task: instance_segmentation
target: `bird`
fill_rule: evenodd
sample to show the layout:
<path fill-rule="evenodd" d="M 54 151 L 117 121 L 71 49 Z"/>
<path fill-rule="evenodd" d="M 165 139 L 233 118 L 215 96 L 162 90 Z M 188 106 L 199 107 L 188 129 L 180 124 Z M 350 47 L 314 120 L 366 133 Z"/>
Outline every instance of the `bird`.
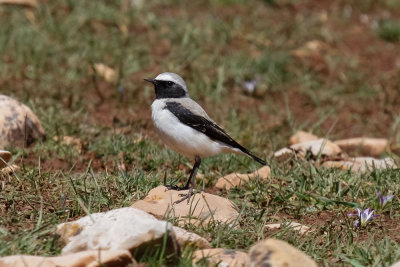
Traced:
<path fill-rule="evenodd" d="M 155 91 L 155 99 L 151 105 L 152 115 L 152 120 L 156 131 L 160 138 L 168 147 L 186 157 L 194 159 L 194 164 L 189 176 L 188 180 L 185 186 L 165 185 L 168 190 L 188 190 L 188 194 L 178 194 L 182 198 L 174 202 L 175 205 L 187 199 L 188 204 L 193 193 L 197 172 L 201 163 L 201 159 L 207 157 L 223 153 L 232 153 L 245 155 L 250 157 L 262 165 L 267 165 L 265 161 L 256 156 L 236 141 L 212 119 L 208 115 L 202 107 L 190 97 L 185 81 L 178 74 L 171 72 L 164 72 L 153 78 L 146 78 L 144 80 L 153 84 Z"/>

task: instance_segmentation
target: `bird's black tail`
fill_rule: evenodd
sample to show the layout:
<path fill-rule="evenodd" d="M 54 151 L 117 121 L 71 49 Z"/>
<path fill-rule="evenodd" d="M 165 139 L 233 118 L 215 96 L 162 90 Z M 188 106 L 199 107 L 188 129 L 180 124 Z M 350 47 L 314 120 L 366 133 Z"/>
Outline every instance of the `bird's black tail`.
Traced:
<path fill-rule="evenodd" d="M 247 149 L 243 148 L 244 149 L 240 149 L 250 157 L 259 163 L 263 165 L 267 165 L 266 161 L 263 160 L 253 154 L 249 151 Z"/>
<path fill-rule="evenodd" d="M 263 160 L 254 155 L 249 152 L 247 154 L 252 158 L 259 163 L 263 165 L 267 165 L 266 161 Z"/>

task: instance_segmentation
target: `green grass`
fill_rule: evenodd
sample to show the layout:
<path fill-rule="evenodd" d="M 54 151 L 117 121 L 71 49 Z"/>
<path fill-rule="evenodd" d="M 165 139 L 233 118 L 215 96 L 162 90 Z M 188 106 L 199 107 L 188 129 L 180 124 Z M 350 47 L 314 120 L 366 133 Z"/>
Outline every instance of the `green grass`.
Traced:
<path fill-rule="evenodd" d="M 390 42 L 399 42 L 400 40 L 400 23 L 390 20 L 385 20 L 387 21 L 383 21 L 379 26 L 378 32 L 380 37 L 384 40 Z"/>
<path fill-rule="evenodd" d="M 236 228 L 212 222 L 200 227 L 189 224 L 184 227 L 211 240 L 212 246 L 246 251 L 259 240 L 271 237 L 283 239 L 308 254 L 322 266 L 387 266 L 400 259 L 398 231 L 399 217 L 399 170 L 376 170 L 363 175 L 314 167 L 311 162 L 294 161 L 290 164 L 277 163 L 272 159 L 273 151 L 288 145 L 289 136 L 300 128 L 332 139 L 364 135 L 390 138 L 400 144 L 398 78 L 391 60 L 400 54 L 400 48 L 384 41 L 396 42 L 396 11 L 391 1 L 351 1 L 352 12 L 349 18 L 342 14 L 349 8 L 338 3 L 329 4 L 326 19 L 322 7 L 310 8 L 308 1 L 199 1 L 191 4 L 177 0 L 168 5 L 158 1 L 145 1 L 144 6 L 127 8 L 128 0 L 115 1 L 52 1 L 41 4 L 30 12 L 20 7 L 0 5 L 0 92 L 15 97 L 30 106 L 39 117 L 47 133 L 47 139 L 28 148 L 8 148 L 13 154 L 13 161 L 22 168 L 17 174 L 1 178 L 0 209 L 0 255 L 26 254 L 39 255 L 59 255 L 62 246 L 54 232 L 57 224 L 87 215 L 83 207 L 93 213 L 127 206 L 146 195 L 148 191 L 162 183 L 184 181 L 193 162 L 165 148 L 153 131 L 150 116 L 150 106 L 154 96 L 153 89 L 142 80 L 164 71 L 178 72 L 185 78 L 192 98 L 202 104 L 213 119 L 218 122 L 236 139 L 272 164 L 272 176 L 269 182 L 254 180 L 239 188 L 219 193 L 236 204 L 240 213 Z M 221 155 L 202 160 L 200 171 L 206 178 L 198 181 L 197 188 L 210 190 L 220 176 L 233 172 L 252 172 L 261 166 L 247 158 L 233 155 Z M 317 68 L 314 59 L 298 59 L 290 53 L 312 40 L 319 40 L 331 48 L 321 56 L 324 69 Z M 357 229 L 348 214 L 357 208 L 374 208 L 381 215 L 365 228 Z M 310 234 L 303 235 L 286 228 L 274 231 L 266 230 L 264 224 L 295 221 L 312 227 Z M 109 84 L 90 70 L 93 63 L 103 63 L 115 69 L 118 77 L 118 84 Z M 379 24 L 378 32 L 358 21 L 358 11 L 383 20 L 381 10 L 391 10 L 387 23 Z M 53 140 L 53 136 L 75 136 L 85 143 L 82 154 L 74 147 Z M 242 93 L 242 82 L 258 78 L 257 93 L 251 96 Z M 396 196 L 384 209 L 379 208 L 376 191 Z M 190 266 L 193 249 L 186 249 L 180 259 L 179 266 Z M 143 259 L 151 266 L 158 266 L 163 257 L 151 256 Z M 121 161 L 127 166 L 126 172 L 117 169 Z M 367 41 L 357 41 L 367 35 Z"/>

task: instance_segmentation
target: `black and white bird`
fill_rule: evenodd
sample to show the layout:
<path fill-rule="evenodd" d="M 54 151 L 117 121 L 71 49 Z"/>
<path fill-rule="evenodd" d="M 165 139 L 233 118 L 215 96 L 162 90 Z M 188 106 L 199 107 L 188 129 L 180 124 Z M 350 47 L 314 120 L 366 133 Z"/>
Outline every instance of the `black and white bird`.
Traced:
<path fill-rule="evenodd" d="M 192 195 L 197 172 L 201 162 L 201 158 L 215 155 L 221 153 L 235 153 L 249 156 L 261 164 L 266 166 L 266 162 L 253 154 L 248 150 L 233 139 L 219 126 L 210 118 L 200 105 L 190 98 L 185 81 L 177 74 L 169 72 L 159 74 L 155 79 L 144 79 L 154 85 L 156 97 L 151 106 L 152 110 L 152 118 L 156 131 L 165 144 L 177 152 L 183 155 L 194 159 L 195 163 L 188 180 L 185 186 L 181 187 L 173 186 L 167 186 L 168 189 L 177 190 L 189 190 L 188 194 L 183 194 L 181 199 L 174 203 L 179 203 L 186 199 L 189 200 Z"/>

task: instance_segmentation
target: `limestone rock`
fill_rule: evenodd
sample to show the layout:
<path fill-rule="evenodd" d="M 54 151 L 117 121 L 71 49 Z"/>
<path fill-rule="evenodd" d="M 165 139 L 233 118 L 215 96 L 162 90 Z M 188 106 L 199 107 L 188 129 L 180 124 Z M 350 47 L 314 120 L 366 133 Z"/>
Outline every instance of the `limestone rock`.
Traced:
<path fill-rule="evenodd" d="M 68 146 L 72 146 L 76 148 L 79 153 L 82 153 L 83 149 L 86 145 L 81 139 L 75 137 L 67 136 L 54 136 L 53 139 L 54 141 L 59 142 L 63 145 Z"/>
<path fill-rule="evenodd" d="M 7 166 L 7 164 L 11 158 L 11 153 L 9 151 L 1 150 L 0 151 L 0 169 L 6 166 Z"/>
<path fill-rule="evenodd" d="M 320 139 L 303 142 L 292 145 L 288 148 L 283 148 L 275 152 L 274 156 L 276 160 L 281 162 L 296 156 L 300 158 L 304 158 L 306 156 L 307 152 L 311 153 L 312 157 L 315 158 L 319 156 L 336 156 L 340 154 L 341 150 L 339 146 L 328 140 L 320 138 Z"/>
<path fill-rule="evenodd" d="M 0 4 L 14 5 L 18 5 L 26 7 L 30 7 L 35 8 L 37 5 L 37 1 L 35 0 L 0 0 Z"/>
<path fill-rule="evenodd" d="M 6 176 L 13 173 L 18 171 L 20 168 L 20 167 L 14 164 L 12 165 L 10 165 L 6 167 L 0 169 L 0 177 L 2 176 Z"/>
<path fill-rule="evenodd" d="M 303 156 L 308 152 L 306 151 L 310 151 L 315 158 L 319 155 L 324 156 L 335 156 L 341 153 L 341 150 L 339 146 L 330 141 L 326 139 L 316 139 L 318 140 L 308 141 L 296 144 L 290 146 L 290 148 L 296 151 L 299 155 Z"/>
<path fill-rule="evenodd" d="M 333 52 L 332 48 L 327 44 L 318 40 L 309 41 L 302 46 L 297 49 L 291 51 L 291 54 L 303 62 L 307 62 L 315 71 L 319 71 L 328 72 L 330 68 L 327 60 Z"/>
<path fill-rule="evenodd" d="M 249 258 L 247 253 L 239 251 L 231 250 L 220 248 L 215 248 L 211 249 L 206 249 L 195 251 L 194 255 L 193 263 L 208 263 L 204 266 L 218 266 L 241 267 L 245 267 L 249 266 Z M 200 265 L 203 266 L 205 265 Z"/>
<path fill-rule="evenodd" d="M 36 140 L 43 138 L 45 134 L 44 130 L 35 114 L 31 110 L 30 108 L 10 97 L 4 95 L 0 95 L 0 149 L 10 145 L 19 146 L 31 145 Z"/>
<path fill-rule="evenodd" d="M 187 245 L 192 246 L 194 246 L 202 249 L 211 248 L 211 246 L 209 242 L 204 238 L 194 233 L 189 232 L 182 228 L 175 226 L 173 226 L 173 230 L 175 234 L 176 238 L 177 241 L 180 247 L 183 247 Z"/>
<path fill-rule="evenodd" d="M 308 58 L 316 56 L 320 56 L 326 53 L 331 50 L 331 49 L 328 44 L 325 43 L 318 40 L 311 40 L 313 41 L 309 41 L 306 43 L 301 47 L 295 50 L 292 50 L 291 53 L 295 56 L 302 59 L 304 58 Z"/>
<path fill-rule="evenodd" d="M 249 254 L 251 266 L 262 266 L 279 267 L 283 266 L 288 267 L 317 267 L 317 264 L 307 255 L 284 241 L 275 239 L 267 239 L 262 241 L 251 247 Z"/>
<path fill-rule="evenodd" d="M 400 261 L 397 262 L 390 266 L 391 267 L 400 267 Z"/>
<path fill-rule="evenodd" d="M 277 229 L 288 228 L 300 232 L 300 234 L 304 234 L 310 231 L 310 227 L 303 225 L 299 223 L 293 222 L 291 222 L 287 224 L 284 223 L 270 224 L 265 225 L 266 228 L 271 229 Z"/>
<path fill-rule="evenodd" d="M 117 209 L 102 213 L 95 213 L 72 222 L 64 223 L 57 226 L 57 232 L 66 243 L 66 245 L 62 250 L 62 254 L 68 254 L 85 250 L 128 250 L 139 257 L 149 245 L 155 251 L 154 246 L 162 242 L 163 238 L 167 234 L 168 240 L 166 256 L 172 253 L 179 254 L 179 248 L 176 242 L 175 236 L 172 230 L 172 225 L 165 221 L 158 220 L 153 216 L 135 208 L 127 207 L 125 208 Z"/>
<path fill-rule="evenodd" d="M 133 260 L 129 251 L 125 250 L 104 251 L 92 250 L 72 254 L 65 256 L 47 257 L 24 255 L 16 255 L 0 258 L 0 266 L 5 267 L 24 267 L 29 266 L 52 267 L 76 267 L 80 266 L 85 267 L 107 267 L 122 266 L 120 267 L 129 266 L 137 266 L 137 263 Z"/>
<path fill-rule="evenodd" d="M 274 153 L 274 158 L 279 162 L 283 162 L 294 157 L 296 154 L 294 150 L 292 149 L 286 148 L 282 148 Z"/>
<path fill-rule="evenodd" d="M 323 167 L 330 168 L 339 168 L 343 170 L 350 170 L 353 172 L 364 173 L 370 171 L 372 171 L 374 167 L 377 169 L 397 168 L 397 167 L 393 159 L 390 158 L 378 159 L 370 157 L 356 157 L 354 158 L 349 158 L 345 160 L 341 161 L 327 161 L 322 164 Z"/>
<path fill-rule="evenodd" d="M 117 82 L 117 75 L 114 69 L 111 68 L 102 63 L 97 63 L 92 66 L 98 75 L 108 82 L 114 84 Z"/>
<path fill-rule="evenodd" d="M 269 166 L 265 166 L 252 173 L 248 174 L 232 173 L 223 177 L 219 178 L 215 186 L 216 188 L 221 189 L 229 190 L 232 187 L 240 186 L 251 179 L 258 177 L 263 180 L 267 180 L 270 176 L 271 170 Z"/>
<path fill-rule="evenodd" d="M 166 218 L 170 216 L 178 218 L 180 223 L 184 223 L 188 222 L 193 223 L 206 223 L 212 219 L 219 222 L 230 223 L 234 221 L 239 215 L 235 208 L 234 204 L 230 200 L 214 195 L 202 192 L 198 193 L 191 197 L 189 205 L 186 201 L 172 205 L 177 200 L 181 199 L 180 194 L 186 194 L 189 190 L 181 191 L 170 190 L 166 191 L 166 187 L 162 186 L 158 186 L 150 191 L 145 198 L 134 203 L 131 207 L 140 209 L 154 215 L 159 218 Z"/>
<path fill-rule="evenodd" d="M 297 131 L 294 135 L 290 137 L 290 143 L 291 145 L 305 142 L 310 141 L 314 141 L 318 139 L 318 136 L 316 136 L 310 133 L 303 131 Z"/>
<path fill-rule="evenodd" d="M 372 157 L 380 156 L 388 147 L 389 143 L 387 139 L 381 138 L 370 138 L 358 137 L 356 138 L 344 139 L 333 142 L 338 145 L 340 148 L 348 153 L 353 153 L 357 151 L 362 155 L 367 156 L 374 156 Z"/>

